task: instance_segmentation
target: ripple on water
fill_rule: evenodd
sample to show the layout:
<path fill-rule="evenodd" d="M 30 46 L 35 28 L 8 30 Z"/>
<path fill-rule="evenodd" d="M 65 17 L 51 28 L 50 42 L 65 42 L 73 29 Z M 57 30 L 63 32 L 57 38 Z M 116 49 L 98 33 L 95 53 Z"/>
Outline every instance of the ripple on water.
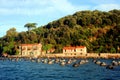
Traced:
<path fill-rule="evenodd" d="M 89 62 L 89 63 L 83 65 L 79 65 L 81 66 L 75 68 L 71 66 L 73 65 L 71 64 L 63 66 L 61 66 L 58 64 L 54 64 L 50 65 L 42 63 L 38 63 L 27 61 L 20 61 L 16 62 L 6 61 L 0 61 L 0 80 L 120 80 L 120 66 L 116 67 L 116 69 L 112 70 L 107 69 L 104 67 L 102 67 L 93 63 L 91 59 Z M 102 60 L 109 63 L 110 61 L 111 63 L 111 60 L 105 61 L 107 60 Z"/>

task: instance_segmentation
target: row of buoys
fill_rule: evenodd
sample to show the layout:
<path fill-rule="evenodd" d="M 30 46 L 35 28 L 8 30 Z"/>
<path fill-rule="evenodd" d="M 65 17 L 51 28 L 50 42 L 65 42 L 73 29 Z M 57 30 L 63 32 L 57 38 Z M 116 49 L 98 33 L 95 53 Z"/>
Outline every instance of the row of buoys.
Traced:
<path fill-rule="evenodd" d="M 61 67 L 62 66 L 65 66 L 66 64 L 66 62 L 64 61 L 62 62 L 60 62 Z"/>
<path fill-rule="evenodd" d="M 80 65 L 90 62 L 87 60 L 82 60 L 78 62 L 77 62 L 72 65 L 74 67 L 79 67 Z"/>
<path fill-rule="evenodd" d="M 10 58 L 4 57 L 0 57 L 0 60 L 4 61 L 8 60 L 9 61 L 19 61 L 21 59 L 19 58 Z"/>
<path fill-rule="evenodd" d="M 112 69 L 115 68 L 111 65 L 109 65 L 104 62 L 102 62 L 98 60 L 93 60 L 94 63 L 98 65 L 106 67 L 106 69 Z"/>
<path fill-rule="evenodd" d="M 98 60 L 93 60 L 94 63 L 101 66 L 103 65 L 104 66 L 107 64 L 104 62 L 102 62 Z"/>
<path fill-rule="evenodd" d="M 42 61 L 40 62 L 47 64 L 54 64 L 54 63 L 58 64 L 62 66 L 68 65 L 73 63 L 72 67 L 73 66 L 74 67 L 78 67 L 80 65 L 84 64 L 88 62 L 88 60 L 82 60 L 78 62 L 78 60 L 76 59 L 70 59 L 58 58 L 54 59 L 44 58 L 40 60 Z"/>
<path fill-rule="evenodd" d="M 120 61 L 114 61 L 113 59 L 112 64 L 114 66 L 116 66 L 120 65 Z"/>
<path fill-rule="evenodd" d="M 0 57 L 0 60 L 4 60 L 3 61 L 7 60 L 12 61 L 17 61 L 15 62 L 20 61 L 22 61 L 20 60 L 35 62 L 39 63 L 42 62 L 40 63 L 50 64 L 54 64 L 55 63 L 60 65 L 63 66 L 71 64 L 73 68 L 74 67 L 78 67 L 83 64 L 90 62 L 89 61 L 85 59 L 82 60 L 74 58 L 30 58 L 32 57 L 26 58 L 6 58 Z M 105 63 L 107 62 L 102 62 L 99 60 L 93 60 L 94 63 L 100 66 L 103 66 L 107 68 L 105 69 L 114 69 L 115 66 L 119 66 L 120 65 L 120 61 L 116 61 L 114 60 L 109 64 Z"/>
<path fill-rule="evenodd" d="M 114 69 L 114 66 L 112 65 L 108 65 L 107 64 L 106 69 Z"/>
<path fill-rule="evenodd" d="M 93 62 L 98 65 L 102 66 L 106 66 L 108 65 L 104 62 L 99 61 L 95 60 Z"/>
<path fill-rule="evenodd" d="M 106 69 L 114 69 L 114 67 L 120 65 L 120 61 L 112 61 L 111 64 L 108 64 L 104 62 L 102 62 L 98 60 L 93 60 L 94 63 L 98 65 L 106 67 Z"/>
<path fill-rule="evenodd" d="M 12 61 L 17 61 L 15 62 L 23 60 L 24 61 L 29 61 L 33 62 L 40 63 L 40 62 L 46 64 L 54 64 L 54 63 L 58 64 L 62 66 L 68 65 L 73 63 L 72 67 L 73 66 L 74 67 L 78 67 L 78 65 L 81 65 L 89 61 L 87 60 L 82 60 L 78 62 L 78 59 L 72 58 L 36 58 L 27 57 L 23 58 L 0 58 L 0 60 L 4 60 L 3 61 L 7 60 Z M 77 65 L 77 63 L 78 63 L 78 64 Z"/>
<path fill-rule="evenodd" d="M 77 59 L 68 59 L 68 60 L 63 58 L 53 58 L 53 59 L 50 59 L 50 58 L 42 58 L 42 59 L 39 59 L 39 58 L 38 59 L 33 59 L 31 58 L 30 60 L 33 62 L 38 62 L 39 63 L 39 62 L 45 63 L 45 64 L 53 64 L 56 63 L 62 66 L 65 66 L 65 65 L 72 64 L 73 67 L 79 67 L 81 65 L 86 63 L 89 62 L 88 60 L 81 60 L 78 62 L 78 60 Z M 113 69 L 116 66 L 120 65 L 120 61 L 117 62 L 117 61 L 112 61 L 112 63 L 111 64 L 107 64 L 108 63 L 102 62 L 100 60 L 93 60 L 94 63 L 101 66 L 103 66 L 106 67 L 106 69 Z M 73 63 L 73 64 L 72 64 Z"/>
<path fill-rule="evenodd" d="M 114 69 L 115 67 L 120 65 L 120 61 L 115 61 L 113 60 L 110 65 L 107 66 L 106 69 Z"/>

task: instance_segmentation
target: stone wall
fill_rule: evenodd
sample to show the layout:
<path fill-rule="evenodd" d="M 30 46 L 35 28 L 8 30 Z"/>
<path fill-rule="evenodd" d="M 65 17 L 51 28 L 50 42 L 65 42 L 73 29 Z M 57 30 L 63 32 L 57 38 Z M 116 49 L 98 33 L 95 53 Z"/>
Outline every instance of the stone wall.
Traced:
<path fill-rule="evenodd" d="M 87 55 L 83 54 L 81 55 L 66 55 L 62 53 L 57 53 L 53 54 L 45 54 L 37 56 L 36 57 L 52 57 L 56 58 L 57 57 L 62 57 L 60 58 L 65 57 L 69 57 L 73 58 L 71 57 L 84 58 L 107 58 L 105 59 L 112 58 L 120 58 L 120 53 L 99 53 L 101 54 L 97 53 L 87 53 Z M 34 57 L 36 56 L 23 56 L 19 55 L 15 55 L 10 57 Z"/>
<path fill-rule="evenodd" d="M 55 54 L 46 54 L 43 56 L 48 57 L 72 57 L 85 58 L 120 58 L 120 53 L 87 53 L 87 55 L 82 54 L 84 55 L 66 55 L 62 53 L 57 53 Z"/>

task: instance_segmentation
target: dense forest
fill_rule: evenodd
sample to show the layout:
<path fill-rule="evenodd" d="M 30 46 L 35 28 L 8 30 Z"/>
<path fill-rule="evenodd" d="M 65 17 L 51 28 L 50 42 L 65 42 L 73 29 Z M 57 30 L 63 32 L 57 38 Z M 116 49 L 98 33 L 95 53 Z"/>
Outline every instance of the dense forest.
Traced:
<path fill-rule="evenodd" d="M 42 43 L 43 47 L 43 50 L 48 50 L 52 48 L 56 49 L 55 50 L 55 52 L 62 52 L 62 48 L 65 46 L 81 46 L 79 45 L 85 46 L 87 47 L 87 51 L 90 52 L 94 52 L 99 53 L 103 52 L 104 53 L 110 52 L 111 53 L 116 53 L 120 52 L 120 29 L 120 10 L 113 10 L 106 12 L 96 10 L 92 11 L 88 11 L 90 10 L 86 11 L 81 11 L 74 13 L 76 14 L 66 16 L 55 21 L 51 22 L 44 26 L 41 26 L 37 28 L 34 28 L 38 25 L 35 23 L 28 23 L 23 26 L 29 29 L 27 30 L 29 31 L 18 33 L 15 28 L 12 28 L 7 31 L 5 36 L 1 37 L 0 40 L 0 53 L 16 54 L 18 53 L 17 49 L 18 45 L 25 43 Z"/>

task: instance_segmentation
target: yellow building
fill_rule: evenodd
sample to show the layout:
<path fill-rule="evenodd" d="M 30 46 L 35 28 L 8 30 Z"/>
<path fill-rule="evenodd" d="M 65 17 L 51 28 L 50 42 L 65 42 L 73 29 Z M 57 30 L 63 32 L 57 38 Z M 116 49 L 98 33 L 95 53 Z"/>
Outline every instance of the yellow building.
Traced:
<path fill-rule="evenodd" d="M 27 56 L 36 57 L 42 54 L 41 53 L 42 44 L 38 43 L 40 44 L 21 44 L 19 47 L 19 55 L 23 56 Z"/>

